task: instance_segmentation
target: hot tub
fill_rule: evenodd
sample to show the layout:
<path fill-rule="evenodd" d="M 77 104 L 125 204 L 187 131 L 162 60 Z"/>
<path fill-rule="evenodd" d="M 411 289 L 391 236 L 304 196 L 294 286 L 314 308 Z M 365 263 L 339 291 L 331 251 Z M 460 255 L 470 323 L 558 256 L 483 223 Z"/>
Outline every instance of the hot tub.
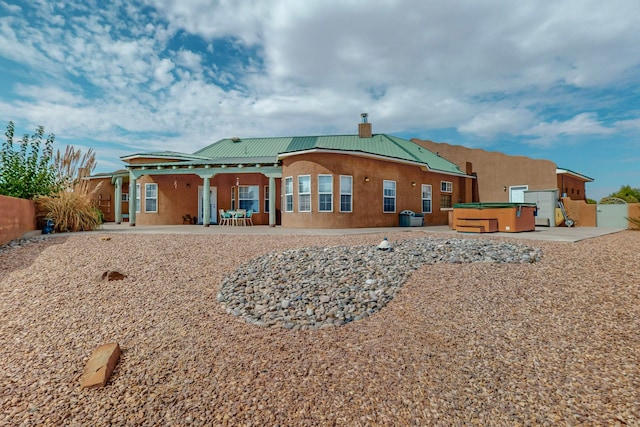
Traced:
<path fill-rule="evenodd" d="M 535 217 L 537 208 L 535 203 L 526 203 L 480 202 L 478 203 L 463 203 L 455 204 L 453 208 L 453 229 L 460 232 L 473 232 L 477 233 L 492 232 L 512 232 L 535 231 Z"/>

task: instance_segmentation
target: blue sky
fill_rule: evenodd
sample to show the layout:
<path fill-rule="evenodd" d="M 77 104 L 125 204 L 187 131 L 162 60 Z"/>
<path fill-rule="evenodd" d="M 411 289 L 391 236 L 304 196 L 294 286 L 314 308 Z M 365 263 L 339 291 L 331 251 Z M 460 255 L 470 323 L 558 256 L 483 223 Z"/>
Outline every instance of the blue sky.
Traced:
<path fill-rule="evenodd" d="M 97 151 L 99 173 L 122 168 L 119 156 L 140 152 L 166 150 L 193 152 L 223 137 L 280 136 L 355 133 L 362 112 L 368 112 L 375 132 L 425 139 L 550 160 L 558 165 L 595 178 L 587 187 L 588 197 L 598 199 L 627 184 L 640 188 L 640 4 L 638 0 L 540 0 L 533 2 L 498 0 L 444 2 L 433 0 L 307 0 L 233 1 L 229 0 L 15 1 L 0 0 L 0 122 L 14 121 L 18 134 L 32 133 L 38 124 L 55 133 L 58 147 L 68 144 Z"/>

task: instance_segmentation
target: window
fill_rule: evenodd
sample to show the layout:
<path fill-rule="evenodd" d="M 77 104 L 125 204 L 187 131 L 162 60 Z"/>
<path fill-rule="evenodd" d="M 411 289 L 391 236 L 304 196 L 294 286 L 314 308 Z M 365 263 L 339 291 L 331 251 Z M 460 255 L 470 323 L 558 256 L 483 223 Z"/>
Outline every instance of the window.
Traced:
<path fill-rule="evenodd" d="M 264 212 L 267 213 L 269 212 L 269 186 L 264 186 Z"/>
<path fill-rule="evenodd" d="M 287 177 L 284 179 L 285 207 L 285 212 L 293 212 L 293 177 Z"/>
<path fill-rule="evenodd" d="M 422 198 L 422 213 L 431 213 L 432 211 L 432 185 L 422 184 L 422 192 L 421 190 Z"/>
<path fill-rule="evenodd" d="M 311 212 L 311 192 L 310 175 L 298 176 L 298 212 Z"/>
<path fill-rule="evenodd" d="M 352 212 L 352 186 L 353 180 L 352 176 L 340 176 L 340 212 Z"/>
<path fill-rule="evenodd" d="M 121 201 L 124 202 L 129 202 L 129 194 L 127 193 L 122 193 L 121 196 Z"/>
<path fill-rule="evenodd" d="M 238 186 L 238 204 L 240 209 L 252 210 L 254 213 L 259 212 L 259 186 Z"/>
<path fill-rule="evenodd" d="M 333 179 L 332 175 L 318 175 L 318 212 L 333 212 Z"/>
<path fill-rule="evenodd" d="M 451 194 L 441 194 L 440 205 L 440 209 L 452 208 L 452 199 Z"/>
<path fill-rule="evenodd" d="M 396 182 L 392 181 L 384 180 L 383 183 L 383 212 L 387 213 L 391 213 L 395 212 L 396 208 Z"/>
<path fill-rule="evenodd" d="M 138 214 L 141 210 L 141 186 L 140 184 L 136 184 L 136 211 Z"/>
<path fill-rule="evenodd" d="M 452 194 L 441 194 L 440 199 L 440 208 L 445 209 L 452 208 Z M 452 193 L 453 183 L 448 181 L 441 181 L 441 193 Z"/>
<path fill-rule="evenodd" d="M 157 183 L 146 183 L 145 186 L 145 212 L 158 212 L 158 187 Z"/>

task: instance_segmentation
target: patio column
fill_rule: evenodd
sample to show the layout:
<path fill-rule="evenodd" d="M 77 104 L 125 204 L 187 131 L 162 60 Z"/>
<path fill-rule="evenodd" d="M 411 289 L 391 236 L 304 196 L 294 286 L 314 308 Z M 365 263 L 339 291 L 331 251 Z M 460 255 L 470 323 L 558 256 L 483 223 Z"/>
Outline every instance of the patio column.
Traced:
<path fill-rule="evenodd" d="M 136 219 L 137 203 L 137 180 L 133 173 L 130 173 L 130 178 L 129 201 L 129 226 L 135 226 Z"/>
<path fill-rule="evenodd" d="M 204 177 L 203 180 L 203 223 L 204 227 L 210 227 L 211 209 L 211 205 L 210 182 L 210 177 Z"/>
<path fill-rule="evenodd" d="M 116 224 L 121 224 L 122 220 L 122 191 L 123 179 L 120 175 L 120 177 L 116 177 L 115 188 L 115 197 L 114 201 L 115 213 L 115 220 Z"/>
<path fill-rule="evenodd" d="M 276 227 L 276 182 L 275 177 L 269 175 L 269 227 Z"/>

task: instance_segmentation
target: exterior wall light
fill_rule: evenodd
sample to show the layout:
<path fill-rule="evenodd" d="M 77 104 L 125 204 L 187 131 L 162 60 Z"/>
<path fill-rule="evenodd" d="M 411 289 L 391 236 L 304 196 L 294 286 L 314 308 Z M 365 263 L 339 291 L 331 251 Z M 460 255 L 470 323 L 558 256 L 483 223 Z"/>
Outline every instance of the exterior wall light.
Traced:
<path fill-rule="evenodd" d="M 370 180 L 368 176 L 365 176 L 364 178 L 364 182 L 369 182 Z"/>
<path fill-rule="evenodd" d="M 507 186 L 503 186 L 503 191 L 507 192 L 505 191 L 507 191 Z"/>
<path fill-rule="evenodd" d="M 414 181 L 414 182 L 411 183 L 411 186 L 414 187 L 418 184 Z"/>

